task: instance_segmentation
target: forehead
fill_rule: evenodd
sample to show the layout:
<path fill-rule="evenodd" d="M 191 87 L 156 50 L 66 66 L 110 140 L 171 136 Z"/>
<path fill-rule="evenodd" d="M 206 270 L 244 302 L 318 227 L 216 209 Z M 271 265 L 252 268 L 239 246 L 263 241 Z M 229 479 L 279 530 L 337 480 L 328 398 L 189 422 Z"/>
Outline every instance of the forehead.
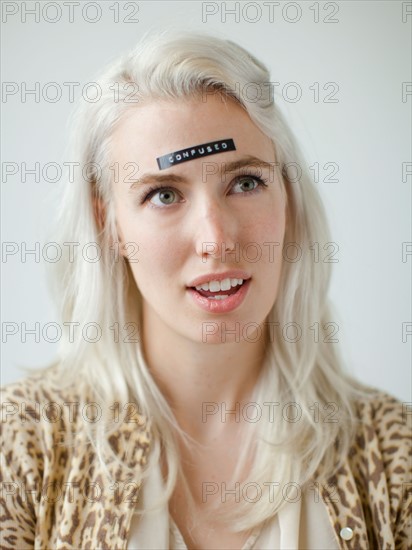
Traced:
<path fill-rule="evenodd" d="M 173 152 L 207 143 L 228 139 L 233 139 L 236 148 L 234 151 L 217 153 L 208 158 L 212 161 L 221 162 L 231 161 L 241 155 L 252 155 L 263 158 L 269 161 L 274 160 L 273 146 L 271 141 L 253 122 L 245 110 L 233 100 L 223 99 L 219 94 L 203 98 L 153 101 L 143 103 L 133 110 L 129 111 L 114 131 L 111 140 L 113 157 L 120 162 L 136 162 L 143 170 L 160 171 L 156 159 Z M 170 170 L 193 168 L 203 159 L 192 159 L 175 167 Z"/>

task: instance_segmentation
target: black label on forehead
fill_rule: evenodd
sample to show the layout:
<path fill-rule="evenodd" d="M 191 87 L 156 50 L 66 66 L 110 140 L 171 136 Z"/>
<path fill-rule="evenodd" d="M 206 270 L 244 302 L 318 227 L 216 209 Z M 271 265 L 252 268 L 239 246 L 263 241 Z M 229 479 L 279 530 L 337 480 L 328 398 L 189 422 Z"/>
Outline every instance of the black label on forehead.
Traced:
<path fill-rule="evenodd" d="M 236 149 L 233 139 L 224 139 L 190 147 L 182 150 L 167 154 L 156 159 L 160 170 L 163 170 L 172 166 L 194 159 L 224 152 L 236 150 Z"/>

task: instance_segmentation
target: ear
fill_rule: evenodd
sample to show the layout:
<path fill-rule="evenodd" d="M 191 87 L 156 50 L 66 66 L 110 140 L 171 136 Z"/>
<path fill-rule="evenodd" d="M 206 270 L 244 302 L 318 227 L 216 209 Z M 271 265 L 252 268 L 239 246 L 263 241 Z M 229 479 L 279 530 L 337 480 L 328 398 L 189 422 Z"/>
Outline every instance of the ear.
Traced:
<path fill-rule="evenodd" d="M 125 244 L 122 232 L 116 219 L 116 231 L 118 242 L 120 254 L 127 260 L 128 259 L 128 255 L 126 250 L 125 249 Z"/>
<path fill-rule="evenodd" d="M 103 232 L 105 226 L 106 214 L 106 209 L 102 199 L 95 195 L 92 200 L 93 200 L 93 211 L 94 217 L 99 233 Z"/>
<path fill-rule="evenodd" d="M 284 203 L 285 226 L 285 230 L 287 230 L 289 224 L 290 210 L 289 205 L 290 207 L 289 200 L 288 187 L 286 186 L 290 185 L 288 180 L 285 174 L 281 173 L 279 175 L 280 181 L 279 185 L 280 185 L 282 195 Z"/>
<path fill-rule="evenodd" d="M 97 196 L 93 196 L 93 210 L 94 216 L 99 233 L 103 232 L 106 224 L 107 214 L 106 206 L 101 198 Z M 121 230 L 116 219 L 115 226 L 116 224 L 116 229 L 118 249 L 121 255 L 126 259 L 128 258 L 127 252 L 124 248 L 124 239 Z M 112 237 L 110 240 L 110 246 L 113 246 L 115 244 Z"/>

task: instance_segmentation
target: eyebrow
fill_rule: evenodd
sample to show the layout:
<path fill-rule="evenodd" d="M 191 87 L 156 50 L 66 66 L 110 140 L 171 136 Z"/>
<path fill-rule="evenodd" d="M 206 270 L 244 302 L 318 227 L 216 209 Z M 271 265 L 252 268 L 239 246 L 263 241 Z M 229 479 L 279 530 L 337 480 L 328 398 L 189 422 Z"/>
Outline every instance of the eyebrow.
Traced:
<path fill-rule="evenodd" d="M 155 183 L 162 184 L 186 184 L 190 182 L 186 177 L 175 174 L 168 174 L 146 173 L 132 183 L 129 189 L 129 193 L 143 186 Z M 220 173 L 223 175 L 227 173 L 233 172 L 247 166 L 252 166 L 264 168 L 273 168 L 277 164 L 275 161 L 271 162 L 265 161 L 257 157 L 250 155 L 248 155 L 237 160 L 230 162 L 221 162 L 222 167 Z"/>

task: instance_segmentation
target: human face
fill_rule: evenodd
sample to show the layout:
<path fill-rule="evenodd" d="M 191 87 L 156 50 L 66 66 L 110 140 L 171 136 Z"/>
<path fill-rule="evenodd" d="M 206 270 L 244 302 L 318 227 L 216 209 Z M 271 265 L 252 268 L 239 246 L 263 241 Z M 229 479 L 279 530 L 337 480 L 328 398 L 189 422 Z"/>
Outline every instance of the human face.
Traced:
<path fill-rule="evenodd" d="M 120 239 L 125 243 L 135 243 L 125 247 L 125 255 L 129 254 L 131 270 L 143 299 L 143 325 L 155 333 L 156 340 L 162 343 L 162 336 L 174 335 L 205 344 L 251 339 L 258 329 L 263 336 L 262 326 L 275 301 L 282 267 L 282 248 L 285 229 L 286 194 L 276 165 L 273 143 L 252 121 L 246 112 L 232 100 L 226 101 L 217 95 L 201 99 L 154 101 L 142 104 L 119 124 L 112 137 L 112 157 L 119 167 L 118 183 L 114 183 L 114 204 Z M 197 158 L 160 170 L 155 159 L 172 152 L 230 138 L 234 140 L 236 150 L 217 153 L 204 158 Z M 224 279 L 245 279 L 243 284 L 219 293 L 212 285 L 212 295 L 227 295 L 237 289 L 235 294 L 224 299 L 208 299 L 193 288 L 204 275 L 208 281 Z M 230 163 L 247 158 L 254 157 L 270 164 L 260 167 L 249 165 L 224 174 Z M 148 184 L 139 183 L 148 173 L 167 179 L 161 184 L 153 180 Z M 150 187 L 160 185 L 165 189 L 150 192 Z M 131 166 L 137 167 L 134 178 L 130 178 Z"/>

